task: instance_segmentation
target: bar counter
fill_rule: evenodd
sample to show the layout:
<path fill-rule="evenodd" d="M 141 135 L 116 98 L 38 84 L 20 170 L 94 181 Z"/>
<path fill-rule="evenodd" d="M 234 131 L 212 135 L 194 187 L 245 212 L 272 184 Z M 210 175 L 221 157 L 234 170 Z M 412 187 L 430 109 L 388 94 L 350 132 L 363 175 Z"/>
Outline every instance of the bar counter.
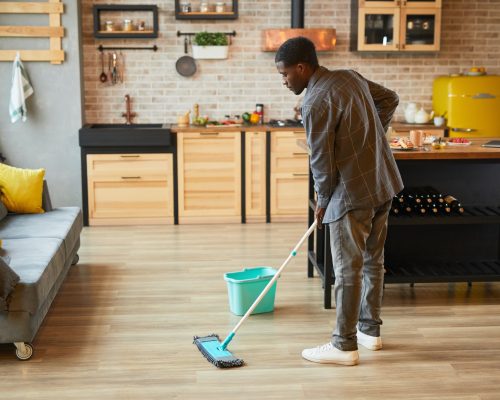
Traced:
<path fill-rule="evenodd" d="M 389 226 L 385 249 L 385 283 L 401 283 L 466 282 L 470 285 L 474 282 L 500 281 L 500 148 L 484 148 L 482 144 L 497 138 L 470 139 L 471 145 L 447 145 L 441 149 L 434 149 L 430 146 L 410 151 L 392 150 L 406 188 L 432 186 L 444 195 L 451 194 L 459 200 L 465 209 L 463 214 L 421 216 L 414 214 L 389 217 Z M 313 233 L 308 240 L 308 276 L 312 277 L 315 270 L 321 276 L 324 289 L 324 308 L 331 308 L 331 289 L 335 281 L 331 257 L 329 230 L 324 228 Z M 309 195 L 309 225 L 314 221 L 315 197 L 312 177 L 310 174 Z M 307 149 L 306 140 L 297 140 L 299 147 Z"/>

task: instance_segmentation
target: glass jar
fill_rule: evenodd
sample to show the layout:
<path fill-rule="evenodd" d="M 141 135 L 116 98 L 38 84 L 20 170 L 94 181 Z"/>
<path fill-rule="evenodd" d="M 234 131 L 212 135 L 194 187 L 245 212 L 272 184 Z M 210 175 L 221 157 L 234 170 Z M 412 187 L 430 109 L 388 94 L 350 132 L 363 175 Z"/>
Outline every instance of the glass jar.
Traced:
<path fill-rule="evenodd" d="M 209 3 L 207 1 L 203 1 L 202 3 L 201 1 L 200 8 L 200 12 L 207 13 L 205 12 L 209 12 Z"/>
<path fill-rule="evenodd" d="M 180 3 L 181 12 L 185 13 L 190 12 L 192 11 L 191 4 L 190 2 L 184 2 Z"/>
<path fill-rule="evenodd" d="M 105 29 L 107 32 L 111 32 L 114 31 L 114 26 L 113 21 L 109 20 L 108 20 L 106 21 L 105 22 Z"/>
<path fill-rule="evenodd" d="M 215 9 L 215 10 L 217 13 L 221 13 L 225 12 L 225 2 L 216 2 Z"/>
<path fill-rule="evenodd" d="M 132 31 L 133 29 L 132 20 L 128 19 L 124 19 L 123 24 L 123 30 L 126 31 Z"/>

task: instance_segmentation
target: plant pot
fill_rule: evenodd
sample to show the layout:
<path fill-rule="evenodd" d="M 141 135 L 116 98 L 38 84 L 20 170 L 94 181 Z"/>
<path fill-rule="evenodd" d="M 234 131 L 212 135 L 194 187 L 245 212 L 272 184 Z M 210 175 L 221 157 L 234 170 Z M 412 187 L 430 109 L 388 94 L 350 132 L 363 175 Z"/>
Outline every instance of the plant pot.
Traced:
<path fill-rule="evenodd" d="M 229 46 L 202 46 L 192 45 L 193 54 L 193 58 L 198 59 L 228 59 L 228 52 Z"/>

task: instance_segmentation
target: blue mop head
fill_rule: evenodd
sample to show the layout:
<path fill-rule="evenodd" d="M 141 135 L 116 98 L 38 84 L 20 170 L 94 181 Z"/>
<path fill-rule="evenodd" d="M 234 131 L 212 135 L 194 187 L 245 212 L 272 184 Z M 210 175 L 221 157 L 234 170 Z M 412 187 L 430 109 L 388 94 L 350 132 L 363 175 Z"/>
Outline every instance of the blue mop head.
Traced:
<path fill-rule="evenodd" d="M 244 361 L 235 357 L 227 350 L 221 350 L 220 347 L 222 343 L 220 341 L 219 336 L 215 334 L 213 334 L 206 336 L 202 337 L 194 336 L 194 343 L 207 360 L 219 368 L 225 368 L 238 367 L 243 365 Z"/>

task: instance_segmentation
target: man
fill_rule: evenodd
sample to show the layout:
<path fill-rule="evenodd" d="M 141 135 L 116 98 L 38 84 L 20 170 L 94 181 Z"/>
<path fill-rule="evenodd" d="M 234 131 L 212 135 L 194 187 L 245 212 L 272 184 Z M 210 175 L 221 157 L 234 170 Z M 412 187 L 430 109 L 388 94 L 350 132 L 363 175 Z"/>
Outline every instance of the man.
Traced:
<path fill-rule="evenodd" d="M 380 334 L 380 313 L 382 300 L 384 271 L 384 244 L 386 237 L 388 216 L 392 197 L 404 187 L 385 134 L 399 100 L 395 93 L 351 70 L 329 70 L 319 65 L 314 45 L 311 41 L 303 37 L 288 39 L 278 50 L 275 59 L 278 72 L 282 75 L 283 84 L 297 95 L 307 88 L 302 107 L 302 116 L 311 153 L 310 162 L 317 197 L 316 214 L 319 229 L 322 224 L 329 224 L 332 255 L 335 277 L 336 327 L 330 343 L 302 351 L 302 357 L 313 362 L 355 365 L 359 362 L 358 343 L 372 350 L 379 350 L 382 346 Z"/>

